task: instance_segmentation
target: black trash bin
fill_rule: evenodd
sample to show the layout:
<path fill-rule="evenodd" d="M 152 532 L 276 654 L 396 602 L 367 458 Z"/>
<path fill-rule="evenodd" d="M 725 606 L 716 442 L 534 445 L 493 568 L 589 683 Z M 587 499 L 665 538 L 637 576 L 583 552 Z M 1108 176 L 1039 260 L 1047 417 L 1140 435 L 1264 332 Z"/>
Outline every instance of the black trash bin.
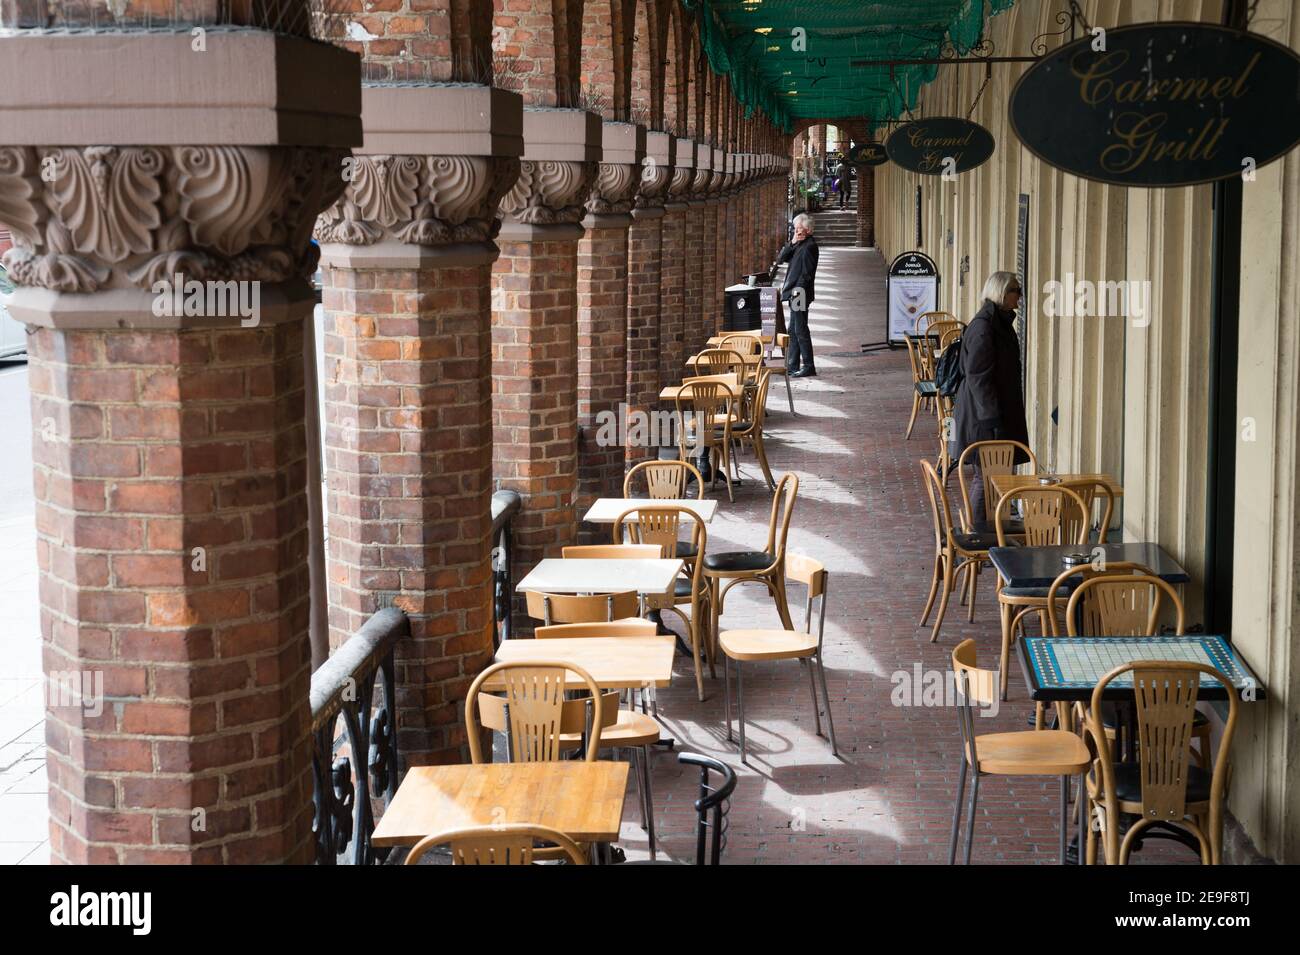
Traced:
<path fill-rule="evenodd" d="M 761 329 L 762 323 L 760 293 L 759 287 L 748 285 L 729 286 L 725 291 L 724 331 L 752 331 Z"/>

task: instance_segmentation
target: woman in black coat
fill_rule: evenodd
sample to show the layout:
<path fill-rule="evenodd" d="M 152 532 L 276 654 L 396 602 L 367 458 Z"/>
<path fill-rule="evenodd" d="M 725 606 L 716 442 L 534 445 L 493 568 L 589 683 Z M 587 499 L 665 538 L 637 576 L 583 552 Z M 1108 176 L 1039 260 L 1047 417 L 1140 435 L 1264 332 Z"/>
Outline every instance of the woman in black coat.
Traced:
<path fill-rule="evenodd" d="M 998 271 L 989 276 L 982 291 L 982 306 L 963 331 L 960 361 L 963 378 L 955 397 L 951 452 L 954 463 L 969 445 L 982 440 L 1013 440 L 1028 445 L 1027 426 L 1021 380 L 1020 345 L 1014 326 L 1015 309 L 1023 295 L 1016 273 Z M 984 487 L 977 460 L 973 454 L 975 473 L 972 488 L 972 512 L 978 522 L 984 519 Z M 1029 459 L 1018 450 L 1014 461 L 1019 465 Z"/>

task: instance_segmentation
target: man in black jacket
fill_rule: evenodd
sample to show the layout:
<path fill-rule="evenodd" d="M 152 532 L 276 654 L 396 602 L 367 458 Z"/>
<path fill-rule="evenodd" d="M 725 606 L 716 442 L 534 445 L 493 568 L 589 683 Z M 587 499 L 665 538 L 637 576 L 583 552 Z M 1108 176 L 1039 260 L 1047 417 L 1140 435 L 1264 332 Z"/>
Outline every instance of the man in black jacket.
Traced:
<path fill-rule="evenodd" d="M 772 272 L 781 264 L 788 262 L 789 266 L 780 296 L 782 301 L 788 303 L 789 313 L 788 327 L 790 343 L 787 355 L 787 371 L 791 378 L 813 377 L 816 372 L 807 316 L 808 308 L 814 301 L 814 284 L 819 252 L 813 233 L 814 223 L 813 218 L 805 213 L 794 218 L 794 239 L 782 249 L 772 267 Z"/>

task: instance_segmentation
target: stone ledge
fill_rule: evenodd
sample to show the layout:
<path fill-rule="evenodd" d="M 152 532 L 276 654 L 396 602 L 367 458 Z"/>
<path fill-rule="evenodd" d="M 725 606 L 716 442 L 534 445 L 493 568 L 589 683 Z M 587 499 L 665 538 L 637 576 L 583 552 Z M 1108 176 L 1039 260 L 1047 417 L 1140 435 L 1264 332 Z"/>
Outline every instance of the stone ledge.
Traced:
<path fill-rule="evenodd" d="M 20 34 L 0 37 L 0 86 L 5 92 L 0 108 L 0 134 L 7 145 L 48 146 L 212 145 L 357 146 L 361 144 L 360 58 L 356 54 L 325 43 L 257 30 L 213 27 L 206 32 L 206 50 L 194 51 L 190 32 L 151 32 Z"/>
<path fill-rule="evenodd" d="M 516 93 L 487 86 L 449 84 L 422 86 L 366 86 L 360 91 L 365 143 L 357 152 L 364 154 L 520 157 L 524 152 L 524 127 L 522 98 Z"/>
<path fill-rule="evenodd" d="M 499 256 L 499 249 L 493 242 L 473 243 L 455 243 L 437 246 L 420 245 L 385 239 L 370 245 L 358 245 L 325 242 L 320 245 L 322 267 L 336 267 L 356 269 L 434 269 L 468 267 L 492 264 Z"/>

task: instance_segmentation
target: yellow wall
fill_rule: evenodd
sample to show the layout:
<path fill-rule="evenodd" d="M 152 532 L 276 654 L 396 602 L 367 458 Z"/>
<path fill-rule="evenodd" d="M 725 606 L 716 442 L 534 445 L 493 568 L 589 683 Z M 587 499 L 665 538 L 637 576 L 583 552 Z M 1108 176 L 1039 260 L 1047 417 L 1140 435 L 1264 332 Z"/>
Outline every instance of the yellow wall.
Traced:
<path fill-rule="evenodd" d="M 1063 472 L 1108 472 L 1119 476 L 1126 491 L 1115 522 L 1127 540 L 1156 540 L 1194 576 L 1185 593 L 1190 624 L 1201 621 L 1207 521 L 1208 419 L 1212 186 L 1147 190 L 1107 186 L 1071 176 L 1039 161 L 1019 145 L 1006 116 L 1011 89 L 1028 64 L 997 64 L 970 117 L 993 132 L 997 150 L 986 164 L 949 182 L 886 165 L 876 169 L 876 236 L 887 258 L 914 246 L 915 186 L 923 185 L 923 250 L 935 258 L 942 276 L 941 307 L 968 318 L 978 309 L 978 292 L 990 271 L 1016 268 L 1017 196 L 1030 196 L 1029 314 L 1026 394 L 1030 439 L 1042 465 Z M 1300 669 L 1294 625 L 1300 606 L 1293 574 L 1300 552 L 1296 523 L 1300 364 L 1297 359 L 1300 208 L 1300 161 L 1294 152 L 1244 185 L 1239 414 L 1255 418 L 1256 441 L 1238 443 L 1233 640 L 1269 690 L 1268 704 L 1243 708 L 1244 728 L 1237 743 L 1231 808 L 1261 851 L 1276 858 L 1300 862 L 1300 759 L 1289 744 L 1300 744 L 1300 729 L 1287 721 L 1286 700 L 1300 700 Z M 1043 283 L 1069 275 L 1093 281 L 1144 280 L 1151 282 L 1150 325 L 1139 328 L 1123 317 L 1048 318 L 1043 315 Z M 1222 0 L 1093 0 L 1082 5 L 1090 23 L 1101 27 L 1168 19 L 1221 22 Z M 1061 5 L 1023 1 L 988 24 L 996 54 L 1027 54 L 1036 35 L 1060 29 L 1053 19 Z M 981 65 L 949 65 L 924 89 L 916 116 L 966 115 L 986 76 Z M 1300 15 L 1287 0 L 1260 0 L 1251 28 L 1300 50 Z M 959 264 L 968 255 L 969 271 L 962 277 Z"/>

